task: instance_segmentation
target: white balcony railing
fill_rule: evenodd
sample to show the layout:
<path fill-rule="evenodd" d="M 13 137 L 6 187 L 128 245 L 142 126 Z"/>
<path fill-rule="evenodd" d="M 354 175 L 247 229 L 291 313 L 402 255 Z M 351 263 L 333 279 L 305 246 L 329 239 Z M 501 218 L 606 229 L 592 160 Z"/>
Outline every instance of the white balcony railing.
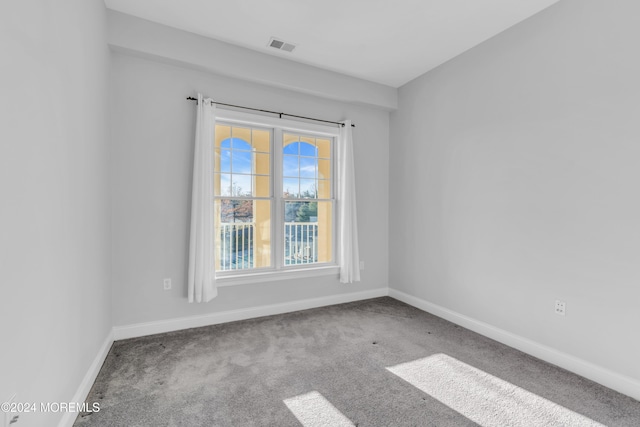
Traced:
<path fill-rule="evenodd" d="M 318 222 L 299 223 L 293 222 L 288 222 L 284 224 L 285 246 L 285 265 L 289 265 L 308 264 L 317 262 L 317 256 L 318 250 L 317 246 Z"/>
<path fill-rule="evenodd" d="M 255 223 L 222 223 L 220 229 L 220 271 L 229 271 L 255 268 Z M 318 251 L 317 243 L 318 227 L 318 222 L 286 222 L 284 226 L 284 265 L 294 265 L 316 263 Z"/>
<path fill-rule="evenodd" d="M 222 223 L 220 234 L 220 270 L 225 271 L 254 268 L 254 258 L 253 254 L 254 248 L 254 239 L 255 223 Z"/>

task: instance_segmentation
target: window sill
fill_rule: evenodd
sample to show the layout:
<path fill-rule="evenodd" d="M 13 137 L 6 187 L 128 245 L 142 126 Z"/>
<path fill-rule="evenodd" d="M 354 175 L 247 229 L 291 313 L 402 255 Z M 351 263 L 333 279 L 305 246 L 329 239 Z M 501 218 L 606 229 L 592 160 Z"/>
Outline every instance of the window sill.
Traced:
<path fill-rule="evenodd" d="M 299 269 L 281 270 L 242 274 L 236 274 L 229 276 L 216 277 L 216 286 L 221 287 L 276 281 L 326 276 L 334 276 L 338 277 L 339 273 L 339 267 L 335 265 Z"/>

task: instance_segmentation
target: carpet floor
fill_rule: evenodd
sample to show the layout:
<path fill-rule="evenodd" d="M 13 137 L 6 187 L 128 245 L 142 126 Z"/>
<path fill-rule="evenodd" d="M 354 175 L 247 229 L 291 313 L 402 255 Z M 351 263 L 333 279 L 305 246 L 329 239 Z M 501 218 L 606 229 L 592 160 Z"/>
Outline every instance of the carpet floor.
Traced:
<path fill-rule="evenodd" d="M 99 426 L 339 426 L 583 426 L 640 426 L 640 402 L 576 375 L 388 297 L 119 341 L 114 343 L 87 399 L 89 403 L 100 402 L 100 412 L 80 414 L 74 425 L 78 427 Z"/>

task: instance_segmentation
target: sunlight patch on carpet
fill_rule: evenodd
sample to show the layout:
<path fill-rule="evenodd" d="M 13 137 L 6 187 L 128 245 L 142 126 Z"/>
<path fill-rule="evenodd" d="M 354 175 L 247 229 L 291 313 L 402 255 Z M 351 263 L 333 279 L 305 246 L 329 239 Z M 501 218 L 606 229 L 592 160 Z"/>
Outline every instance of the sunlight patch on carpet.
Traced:
<path fill-rule="evenodd" d="M 436 354 L 425 358 L 387 368 L 388 370 L 422 391 L 483 427 L 501 427 L 505 426 L 518 427 L 549 426 L 604 427 L 603 425 L 559 405 L 444 354 Z"/>
<path fill-rule="evenodd" d="M 316 391 L 312 392 L 290 398 L 283 401 L 290 410 L 304 427 L 324 427 L 328 426 L 337 427 L 354 427 L 353 423 L 327 400 L 323 395 Z"/>

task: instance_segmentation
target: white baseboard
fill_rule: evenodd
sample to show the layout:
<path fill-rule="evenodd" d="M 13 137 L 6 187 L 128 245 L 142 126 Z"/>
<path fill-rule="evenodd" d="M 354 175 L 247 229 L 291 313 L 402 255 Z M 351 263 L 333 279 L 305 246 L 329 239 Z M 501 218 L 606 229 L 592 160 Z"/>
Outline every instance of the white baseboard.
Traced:
<path fill-rule="evenodd" d="M 466 328 L 533 356 L 558 366 L 636 399 L 640 401 L 640 382 L 630 377 L 623 375 L 563 352 L 493 326 L 424 300 L 394 289 L 389 288 L 389 296 Z"/>
<path fill-rule="evenodd" d="M 122 326 L 114 326 L 113 331 L 115 340 L 119 340 L 179 330 L 212 325 L 229 322 L 290 312 L 325 306 L 379 297 L 388 295 L 388 288 L 380 288 L 372 290 L 301 300 L 284 303 L 220 312 L 197 316 L 193 316 Z"/>
<path fill-rule="evenodd" d="M 110 330 L 102 345 L 79 386 L 74 396 L 70 402 L 80 403 L 84 402 L 88 395 L 103 364 L 114 341 L 113 336 L 113 332 Z M 64 414 L 57 427 L 72 427 L 79 413 L 68 411 L 63 413 Z"/>

